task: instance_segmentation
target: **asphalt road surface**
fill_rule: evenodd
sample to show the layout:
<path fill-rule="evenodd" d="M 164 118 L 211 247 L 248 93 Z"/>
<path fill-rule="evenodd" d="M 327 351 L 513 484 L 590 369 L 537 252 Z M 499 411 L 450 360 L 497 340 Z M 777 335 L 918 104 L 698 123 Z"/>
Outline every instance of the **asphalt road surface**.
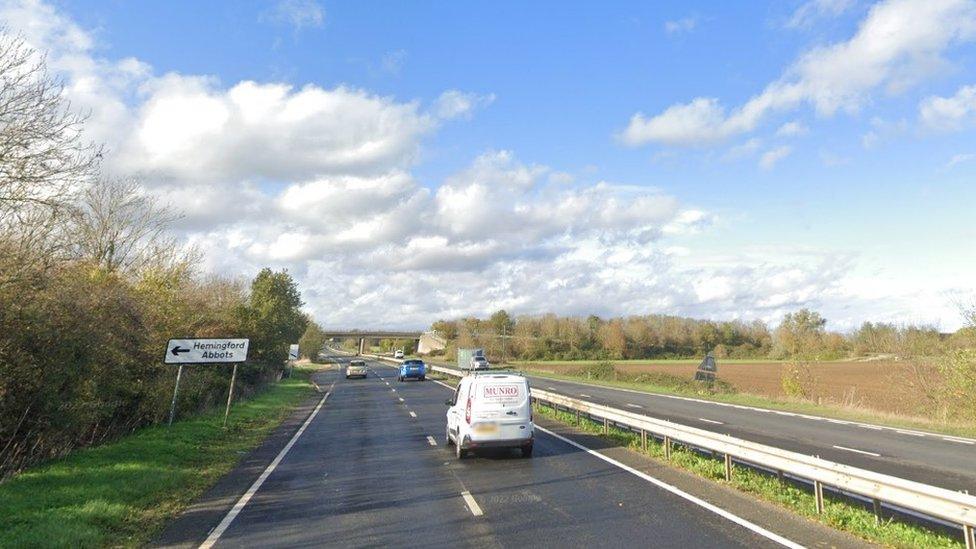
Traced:
<path fill-rule="evenodd" d="M 315 375 L 318 386 L 333 387 L 328 398 L 271 473 L 227 526 L 213 542 L 220 547 L 396 546 L 554 547 L 579 546 L 640 547 L 780 547 L 774 539 L 653 484 L 560 439 L 537 430 L 534 458 L 522 459 L 517 451 L 494 451 L 458 461 L 444 441 L 446 400 L 452 391 L 436 382 L 396 382 L 394 369 L 371 362 L 368 378 L 345 380 L 337 370 Z"/>
<path fill-rule="evenodd" d="M 532 387 L 572 397 L 735 437 L 882 473 L 957 491 L 965 490 L 976 494 L 976 440 L 908 429 L 901 429 L 787 412 L 612 388 L 578 382 L 564 381 L 529 375 Z"/>

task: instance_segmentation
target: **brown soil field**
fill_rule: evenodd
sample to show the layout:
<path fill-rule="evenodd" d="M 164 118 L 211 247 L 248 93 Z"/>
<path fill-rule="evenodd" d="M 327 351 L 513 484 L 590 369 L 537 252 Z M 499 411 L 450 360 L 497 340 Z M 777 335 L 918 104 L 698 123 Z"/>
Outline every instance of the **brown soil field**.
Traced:
<path fill-rule="evenodd" d="M 924 416 L 925 397 L 914 388 L 918 377 L 910 363 L 895 361 L 841 361 L 835 362 L 810 362 L 803 370 L 804 386 L 811 401 L 913 416 Z M 782 385 L 783 370 L 790 365 L 781 362 L 727 363 L 718 360 L 718 378 L 731 384 L 740 392 L 781 399 L 786 397 Z M 633 374 L 659 372 L 692 379 L 697 366 L 690 363 L 628 363 L 615 364 L 616 371 Z M 531 369 L 556 373 L 570 374 L 582 368 L 578 363 L 546 363 L 527 366 Z"/>

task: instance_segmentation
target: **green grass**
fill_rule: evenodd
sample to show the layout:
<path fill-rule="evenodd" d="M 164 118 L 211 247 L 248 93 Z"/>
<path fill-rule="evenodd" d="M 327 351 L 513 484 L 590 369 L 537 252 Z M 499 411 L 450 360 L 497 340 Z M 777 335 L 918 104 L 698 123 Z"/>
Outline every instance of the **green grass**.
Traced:
<path fill-rule="evenodd" d="M 873 513 L 863 508 L 825 494 L 825 510 L 823 514 L 817 514 L 814 496 L 811 491 L 807 491 L 768 475 L 740 467 L 735 467 L 731 482 L 725 480 L 724 465 L 721 461 L 706 457 L 678 445 L 673 445 L 669 464 L 703 477 L 754 495 L 764 500 L 778 505 L 799 515 L 875 543 L 898 548 L 955 548 L 963 546 L 962 534 L 951 537 L 928 529 L 921 526 L 888 520 L 877 523 Z M 577 428 L 582 431 L 599 435 L 619 445 L 649 456 L 665 463 L 664 445 L 649 438 L 647 451 L 640 449 L 640 437 L 632 432 L 611 428 L 608 434 L 603 435 L 603 424 L 583 418 Z M 571 425 L 576 425 L 575 414 L 537 405 L 533 407 L 538 414 Z"/>
<path fill-rule="evenodd" d="M 661 385 L 644 382 L 587 379 L 581 376 L 553 373 L 524 367 L 525 372 L 535 376 L 566 381 L 583 382 L 593 385 L 631 389 L 651 393 L 684 396 L 761 408 L 780 410 L 839 419 L 869 423 L 894 427 L 925 430 L 943 434 L 967 437 L 976 437 L 976 425 L 945 423 L 869 410 L 823 405 L 801 400 L 781 400 L 745 393 L 728 393 L 686 390 L 689 384 L 673 385 Z"/>
<path fill-rule="evenodd" d="M 246 452 L 254 447 L 300 403 L 313 393 L 308 377 L 312 369 L 296 368 L 294 377 L 285 379 L 246 402 L 238 403 L 232 408 L 227 428 L 222 427 L 223 409 L 176 422 L 171 428 L 156 426 L 141 429 L 132 435 L 106 445 L 74 452 L 62 459 L 29 469 L 0 485 L 0 547 L 71 547 L 140 546 L 148 542 L 172 518 L 232 468 Z"/>

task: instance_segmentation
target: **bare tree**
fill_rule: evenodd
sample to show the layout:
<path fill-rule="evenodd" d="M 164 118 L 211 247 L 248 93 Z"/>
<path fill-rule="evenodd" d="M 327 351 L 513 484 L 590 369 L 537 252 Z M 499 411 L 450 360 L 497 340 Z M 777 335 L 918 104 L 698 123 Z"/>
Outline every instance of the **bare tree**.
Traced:
<path fill-rule="evenodd" d="M 76 209 L 71 233 L 77 257 L 94 261 L 108 271 L 135 271 L 152 264 L 165 264 L 181 258 L 182 251 L 175 238 L 167 232 L 171 224 L 177 217 L 167 207 L 159 205 L 153 196 L 145 194 L 136 180 L 123 178 L 103 181 L 86 189 L 80 198 L 80 206 Z"/>
<path fill-rule="evenodd" d="M 82 139 L 85 116 L 73 112 L 63 94 L 63 83 L 48 74 L 44 57 L 26 44 L 24 40 L 0 29 L 0 248 L 3 258 L 0 262 L 0 287 L 28 276 L 53 262 L 62 243 L 57 238 L 61 226 L 58 222 L 66 213 L 72 193 L 89 180 L 96 171 L 101 157 L 101 148 Z"/>

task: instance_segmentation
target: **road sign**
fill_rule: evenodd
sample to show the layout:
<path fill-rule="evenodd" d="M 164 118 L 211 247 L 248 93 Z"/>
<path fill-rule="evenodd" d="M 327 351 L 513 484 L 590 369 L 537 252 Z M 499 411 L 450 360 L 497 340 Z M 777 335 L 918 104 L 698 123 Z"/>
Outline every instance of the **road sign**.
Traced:
<path fill-rule="evenodd" d="M 299 360 L 299 344 L 291 344 L 289 349 L 289 353 L 288 360 Z"/>
<path fill-rule="evenodd" d="M 708 353 L 700 365 L 699 365 L 695 375 L 695 380 L 700 381 L 714 381 L 717 373 L 717 365 L 714 358 L 711 353 Z"/>
<path fill-rule="evenodd" d="M 246 361 L 249 343 L 249 339 L 243 338 L 216 338 L 214 339 L 170 339 L 167 346 L 164 362 L 170 364 L 219 363 L 237 363 Z"/>

